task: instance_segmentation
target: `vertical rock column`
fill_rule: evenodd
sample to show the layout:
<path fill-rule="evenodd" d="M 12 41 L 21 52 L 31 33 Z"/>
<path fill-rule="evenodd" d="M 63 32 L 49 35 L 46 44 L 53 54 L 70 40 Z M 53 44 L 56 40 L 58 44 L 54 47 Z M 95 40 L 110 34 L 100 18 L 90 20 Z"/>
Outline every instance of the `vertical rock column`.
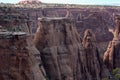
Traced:
<path fill-rule="evenodd" d="M 114 37 L 112 41 L 110 41 L 109 45 L 105 53 L 104 54 L 104 59 L 103 60 L 104 62 L 110 70 L 117 68 L 120 68 L 120 16 L 116 16 L 116 28 L 114 33 Z"/>
<path fill-rule="evenodd" d="M 30 37 L 24 33 L 22 32 L 17 32 L 19 33 L 13 32 L 0 32 L 0 80 L 45 80 L 44 75 L 44 70 L 40 70 L 39 65 L 36 60 L 35 58 L 35 54 L 40 54 L 37 50 L 33 45 L 31 41 L 31 37 Z"/>
<path fill-rule="evenodd" d="M 45 17 L 47 18 L 39 18 L 39 25 L 37 31 L 35 35 L 34 42 L 37 48 L 41 53 L 41 57 L 44 64 L 45 69 L 49 79 L 52 80 L 90 80 L 90 78 L 85 67 L 84 63 L 84 59 L 85 59 L 83 55 L 84 54 L 84 50 L 82 46 L 80 38 L 74 25 L 74 22 L 71 20 L 64 18 L 58 17 L 60 18 L 51 18 Z"/>
<path fill-rule="evenodd" d="M 83 43 L 83 45 L 85 49 L 85 56 L 86 58 L 84 64 L 85 64 L 92 79 L 93 80 L 101 80 L 101 76 L 102 66 L 103 65 L 101 61 L 103 60 L 100 58 L 100 55 L 97 47 L 96 46 L 96 40 L 95 35 L 92 31 L 91 29 L 87 29 L 84 34 Z"/>

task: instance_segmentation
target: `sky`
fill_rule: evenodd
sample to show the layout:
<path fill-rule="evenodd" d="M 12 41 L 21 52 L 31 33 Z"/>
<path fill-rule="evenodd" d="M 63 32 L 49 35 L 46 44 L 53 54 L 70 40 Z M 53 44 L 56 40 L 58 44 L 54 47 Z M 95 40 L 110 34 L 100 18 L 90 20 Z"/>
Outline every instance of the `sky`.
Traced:
<path fill-rule="evenodd" d="M 41 2 L 48 3 L 58 3 L 71 4 L 94 4 L 92 5 L 96 4 L 94 5 L 99 4 L 102 5 L 100 4 L 107 5 L 120 5 L 120 0 L 40 0 Z M 21 0 L 0 0 L 0 2 L 7 3 L 16 3 L 20 1 Z"/>

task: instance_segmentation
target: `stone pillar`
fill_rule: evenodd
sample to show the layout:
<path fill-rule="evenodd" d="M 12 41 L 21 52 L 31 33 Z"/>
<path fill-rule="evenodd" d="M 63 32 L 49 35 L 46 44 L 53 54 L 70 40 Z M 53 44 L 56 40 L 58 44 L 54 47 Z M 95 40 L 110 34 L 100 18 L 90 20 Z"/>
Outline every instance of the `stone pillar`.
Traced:
<path fill-rule="evenodd" d="M 85 59 L 86 57 L 84 64 L 86 65 L 86 69 L 87 68 L 90 75 L 92 79 L 93 80 L 101 80 L 102 65 L 103 65 L 101 61 L 103 60 L 100 58 L 100 55 L 98 49 L 96 45 L 96 40 L 95 35 L 92 31 L 91 29 L 86 29 L 88 30 L 85 30 L 83 41 L 83 45 L 85 49 Z"/>
<path fill-rule="evenodd" d="M 105 64 L 106 64 L 110 71 L 111 70 L 116 68 L 120 68 L 120 16 L 116 16 L 116 28 L 114 33 L 114 37 L 112 41 L 110 41 L 109 45 L 105 53 L 104 54 L 103 60 Z"/>
<path fill-rule="evenodd" d="M 36 34 L 35 33 L 34 43 L 37 48 L 41 53 L 42 62 L 44 63 L 44 66 L 47 74 L 50 80 L 91 80 L 90 75 L 88 73 L 87 69 L 84 64 L 85 58 L 84 53 L 84 49 L 82 45 L 81 40 L 74 24 L 75 24 L 73 20 L 64 17 L 52 18 L 47 17 L 43 18 L 39 18 L 39 25 Z"/>

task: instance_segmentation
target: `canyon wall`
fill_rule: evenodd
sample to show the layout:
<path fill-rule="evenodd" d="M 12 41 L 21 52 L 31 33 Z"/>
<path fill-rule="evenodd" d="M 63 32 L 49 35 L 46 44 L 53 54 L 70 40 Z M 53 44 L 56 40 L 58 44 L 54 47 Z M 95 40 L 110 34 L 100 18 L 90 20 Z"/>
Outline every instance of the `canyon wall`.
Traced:
<path fill-rule="evenodd" d="M 105 53 L 104 54 L 104 59 L 103 57 L 104 62 L 107 66 L 109 69 L 110 70 L 112 70 L 116 68 L 120 68 L 120 16 L 116 16 L 116 28 L 114 33 L 114 37 L 112 41 L 110 41 L 109 45 Z"/>
<path fill-rule="evenodd" d="M 31 28 L 32 30 L 31 26 L 32 28 L 31 23 L 31 22 L 29 18 L 27 18 L 29 17 L 23 14 L 19 11 L 16 10 L 16 8 L 6 7 L 1 7 L 0 12 L 0 27 L 8 30 L 9 31 L 14 31 L 12 32 L 16 31 L 19 32 L 17 31 L 22 31 L 27 33 L 31 33 L 32 32 Z"/>
<path fill-rule="evenodd" d="M 91 29 L 86 29 L 88 30 L 85 30 L 83 41 L 84 42 L 82 42 L 85 49 L 85 58 L 86 58 L 84 63 L 88 69 L 89 72 L 92 78 L 92 80 L 97 79 L 98 80 L 102 80 L 100 79 L 102 72 L 101 74 L 102 70 L 102 58 L 101 60 L 100 55 L 98 49 L 96 45 L 96 40 L 95 35 L 92 31 Z"/>
<path fill-rule="evenodd" d="M 109 32 L 110 29 L 113 29 L 114 31 L 114 27 L 115 23 L 113 23 L 114 21 L 114 15 L 115 15 L 120 12 L 120 8 L 118 7 L 99 6 L 93 7 L 95 6 L 80 6 L 73 8 L 71 7 L 73 6 L 69 7 L 69 11 L 70 15 L 69 17 L 73 19 L 76 23 L 75 22 L 78 31 L 80 34 L 82 38 L 84 36 L 82 35 L 87 28 L 88 30 L 88 28 L 93 30 L 95 34 L 98 34 L 98 36 L 96 36 L 97 41 L 100 42 L 104 42 L 112 40 L 113 36 L 112 33 Z M 16 25 L 19 26 L 26 26 L 31 29 L 30 32 L 34 34 L 36 31 L 38 24 L 37 25 L 38 19 L 38 17 L 44 17 L 42 16 L 51 17 L 65 17 L 67 13 L 68 8 L 64 7 L 59 7 L 55 6 L 57 7 L 48 7 L 50 8 L 46 7 L 34 8 L 14 7 L 10 7 L 12 13 L 16 15 L 17 17 L 18 15 L 18 11 L 21 16 L 22 14 L 22 16 L 21 20 L 25 21 L 24 22 L 23 24 Z M 0 8 L 4 8 L 3 11 L 0 12 L 1 16 L 6 15 L 4 14 L 6 9 L 3 7 Z M 28 22 L 27 19 L 22 19 L 23 18 L 29 18 Z M 0 25 L 4 24 L 4 22 L 1 22 Z M 9 12 L 5 12 L 7 13 L 11 13 L 10 12 L 9 9 L 8 10 Z M 16 24 L 16 22 L 12 22 L 15 24 Z M 107 37 L 106 37 L 107 35 L 111 35 Z M 9 25 L 10 27 L 9 23 L 7 26 Z M 17 15 L 16 13 L 17 11 Z M 5 24 L 4 26 L 6 26 Z M 102 34 L 99 34 L 100 33 Z"/>
<path fill-rule="evenodd" d="M 113 23 L 114 19 L 114 16 L 120 12 L 120 8 L 118 7 L 94 7 L 80 6 L 76 8 L 55 7 L 47 8 L 49 7 L 41 8 L 35 8 L 13 7 L 0 7 L 1 8 L 0 13 L 0 29 L 2 28 L 2 30 L 0 30 L 0 43 L 1 43 L 0 48 L 1 53 L 0 54 L 1 59 L 0 64 L 1 64 L 0 71 L 1 72 L 0 79 L 5 80 L 11 79 L 12 80 L 46 80 L 46 78 L 50 79 L 51 80 L 94 80 L 92 79 L 101 80 L 103 76 L 104 77 L 108 77 L 109 72 L 104 65 L 100 56 L 99 50 L 98 49 L 102 48 L 96 46 L 97 42 L 107 42 L 111 40 L 112 40 L 113 36 L 114 38 L 112 42 L 110 42 L 110 46 L 106 52 L 104 56 L 104 61 L 108 68 L 110 69 L 114 69 L 115 67 L 119 67 L 119 20 L 117 20 L 117 28 L 114 33 L 114 27 L 115 23 Z M 34 40 L 34 44 L 31 42 L 33 42 L 30 36 L 30 38 L 25 34 L 29 33 L 34 35 L 35 32 Z M 88 28 L 93 30 L 94 34 L 93 34 L 90 30 L 90 33 L 86 33 L 84 37 L 83 32 Z M 20 31 L 27 32 L 25 33 L 18 32 Z M 114 35 L 110 31 L 111 29 L 114 34 Z M 95 34 L 97 34 L 95 39 L 94 33 Z M 83 41 L 83 45 L 82 42 L 82 38 L 84 38 Z M 3 32 L 7 30 L 9 32 Z M 36 49 L 34 46 L 35 43 Z M 103 44 L 102 47 L 104 48 Z M 4 45 L 2 44 L 5 43 Z M 38 49 L 39 51 L 36 50 Z M 5 64 L 2 63 L 4 62 Z M 12 72 L 14 73 L 9 73 Z"/>
<path fill-rule="evenodd" d="M 38 56 L 36 57 L 35 55 L 40 55 L 40 53 L 39 52 L 34 46 L 32 42 L 31 37 L 26 34 L 27 33 L 21 32 L 12 32 L 6 31 L 8 32 L 2 32 L 1 30 L 0 35 L 0 80 L 46 80 L 45 77 L 44 69 L 43 69 L 42 64 L 40 68 L 39 65 L 40 64 L 41 64 L 40 60 L 40 56 L 38 58 Z M 38 61 L 39 59 L 39 63 Z"/>
<path fill-rule="evenodd" d="M 102 78 L 101 74 L 103 69 L 102 64 L 102 59 L 100 59 L 99 54 L 96 47 L 91 50 L 94 51 L 89 54 L 93 57 L 89 58 L 86 57 L 88 57 L 86 51 L 87 51 L 84 47 L 83 49 L 82 41 L 79 35 L 75 26 L 75 22 L 70 19 L 63 17 L 52 18 L 48 17 L 43 17 L 45 18 L 39 18 L 39 22 L 36 34 L 35 33 L 34 43 L 37 48 L 41 53 L 42 62 L 44 63 L 44 67 L 46 71 L 47 75 L 50 80 L 93 80 L 93 79 L 97 80 L 101 80 Z M 92 62 L 87 67 L 87 63 L 85 63 L 89 61 L 94 61 Z M 93 69 L 92 71 L 90 70 Z"/>

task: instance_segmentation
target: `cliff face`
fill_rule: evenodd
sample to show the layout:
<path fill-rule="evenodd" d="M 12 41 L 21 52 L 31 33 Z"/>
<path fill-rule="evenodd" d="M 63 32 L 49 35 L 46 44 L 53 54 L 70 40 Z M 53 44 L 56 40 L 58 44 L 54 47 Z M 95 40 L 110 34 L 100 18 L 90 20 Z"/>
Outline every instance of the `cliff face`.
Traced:
<path fill-rule="evenodd" d="M 40 61 L 39 62 L 39 64 L 36 59 L 37 58 L 40 60 L 40 59 L 40 57 L 36 57 L 35 58 L 36 53 L 37 55 L 41 55 L 40 54 L 37 50 L 33 45 L 31 41 L 30 42 L 31 38 L 26 35 L 25 33 L 21 32 L 15 33 L 17 32 L 12 33 L 14 32 L 0 32 L 0 66 L 1 64 L 0 69 L 0 80 L 45 80 L 44 75 L 43 76 L 44 69 L 40 69 L 39 66 Z"/>
<path fill-rule="evenodd" d="M 36 33 L 35 37 L 34 42 L 36 46 L 41 53 L 42 61 L 43 59 L 45 69 L 48 76 L 50 80 L 76 80 L 83 79 L 87 78 L 87 76 L 85 77 L 84 69 L 82 74 L 81 70 L 83 67 L 82 62 L 78 62 L 83 58 L 79 58 L 82 53 L 83 55 L 83 50 L 80 39 L 72 21 L 69 20 L 64 18 L 44 18 L 39 21 L 39 26 Z M 81 69 L 80 67 L 81 65 Z"/>
<path fill-rule="evenodd" d="M 68 17 L 70 17 L 76 22 L 76 26 L 79 33 L 80 33 L 81 37 L 83 37 L 83 35 L 82 35 L 87 28 L 88 30 L 88 28 L 93 30 L 96 35 L 99 35 L 97 36 L 96 37 L 97 41 L 99 42 L 103 42 L 107 41 L 112 40 L 113 35 L 108 31 L 109 28 L 113 28 L 114 30 L 114 27 L 112 27 L 116 24 L 112 22 L 114 21 L 114 15 L 118 13 L 119 13 L 119 8 L 115 8 L 114 6 L 114 8 L 104 7 L 81 7 L 77 8 L 69 8 L 69 12 L 71 16 Z M 60 16 L 64 17 L 67 13 L 67 9 L 65 8 L 45 8 L 46 16 L 54 15 L 55 17 L 56 13 L 59 17 Z M 54 13 L 51 12 L 55 11 L 54 12 Z M 111 36 L 106 36 L 109 35 Z M 104 40 L 103 38 L 104 36 Z"/>
<path fill-rule="evenodd" d="M 114 38 L 113 39 L 109 44 L 108 48 L 104 54 L 104 60 L 103 58 L 104 62 L 110 70 L 117 68 L 117 67 L 120 68 L 120 63 L 119 65 L 120 61 L 120 19 L 118 15 L 116 18 L 116 28 L 114 34 Z"/>
<path fill-rule="evenodd" d="M 85 55 L 86 59 L 84 60 L 86 60 L 84 64 L 85 64 L 88 69 L 88 71 L 90 74 L 92 78 L 92 80 L 96 79 L 97 80 L 102 80 L 100 79 L 101 77 L 101 73 L 102 67 L 101 69 L 101 64 L 98 48 L 96 46 L 96 42 L 94 32 L 93 34 L 92 30 L 89 29 L 85 31 L 83 41 L 83 45 L 85 48 Z"/>
<path fill-rule="evenodd" d="M 0 43 L 1 43 L 0 48 L 0 55 L 1 59 L 0 64 L 1 64 L 0 71 L 1 72 L 0 79 L 3 80 L 9 80 L 7 79 L 16 80 L 45 80 L 46 75 L 50 80 L 91 80 L 95 79 L 100 80 L 102 76 L 105 72 L 107 75 L 106 70 L 104 73 L 105 68 L 102 62 L 99 54 L 98 49 L 96 46 L 96 40 L 94 35 L 91 31 L 87 30 L 83 40 L 83 44 L 80 42 L 82 42 L 81 37 L 77 32 L 78 31 L 81 35 L 88 27 L 91 29 L 97 34 L 97 41 L 101 42 L 105 42 L 111 40 L 112 36 L 113 35 L 109 32 L 109 28 L 115 28 L 110 26 L 114 25 L 114 23 L 112 23 L 114 14 L 118 13 L 119 12 L 119 8 L 114 8 L 112 9 L 103 7 L 101 8 L 90 8 L 84 7 L 74 8 L 70 8 L 68 13 L 67 8 L 43 8 L 45 9 L 37 8 L 20 8 L 22 7 L 10 8 L 2 7 L 0 11 L 0 27 L 4 30 L 0 30 Z M 107 66 L 110 70 L 117 67 L 120 67 L 119 45 L 120 19 L 118 18 L 116 19 L 117 27 L 115 31 L 113 41 L 110 42 L 108 49 L 105 53 L 104 57 L 104 61 Z M 33 45 L 33 44 L 30 38 L 28 38 L 25 34 L 21 33 L 15 33 L 13 32 L 15 31 L 23 31 L 29 33 L 33 33 L 37 30 L 36 35 L 35 33 L 34 43 L 37 48 L 39 51 L 39 53 L 36 49 Z M 4 29 L 8 29 L 6 30 L 12 31 L 13 33 L 5 32 L 1 32 L 1 31 L 5 31 Z M 44 17 L 39 19 L 38 21 L 38 17 Z M 39 55 L 42 59 L 42 63 L 40 57 L 39 59 Z M 63 17 L 58 17 L 58 16 L 62 16 Z M 67 16 L 67 19 L 64 17 Z M 37 60 L 35 58 L 36 56 Z M 65 14 L 70 14 L 68 15 Z M 55 17 L 57 16 L 58 18 Z M 54 17 L 52 18 L 49 17 Z M 36 27 L 39 26 L 38 28 Z M 77 26 L 77 31 L 76 29 Z"/>
<path fill-rule="evenodd" d="M 101 78 L 101 71 L 102 67 L 101 66 L 99 54 L 97 50 L 96 46 L 92 46 L 95 47 L 91 49 L 91 46 L 89 49 L 89 46 L 85 47 L 86 49 L 83 48 L 79 34 L 78 34 L 73 21 L 69 19 L 59 17 L 57 18 L 39 18 L 39 26 L 35 35 L 34 42 L 37 48 L 41 53 L 41 57 L 44 64 L 44 67 L 48 76 L 50 80 L 94 80 L 92 79 L 100 80 Z M 91 54 L 88 54 L 90 50 Z M 95 42 L 91 43 L 94 44 L 94 43 Z M 85 45 L 87 44 L 86 42 Z M 89 59 L 88 57 L 89 55 Z"/>
<path fill-rule="evenodd" d="M 92 31 L 91 29 L 88 29 L 86 30 L 85 31 L 83 39 L 83 42 L 82 42 L 85 49 L 85 58 L 84 65 L 86 65 L 87 70 L 88 68 L 88 72 L 90 75 L 92 80 L 95 80 L 93 79 L 97 80 L 101 80 L 104 75 L 105 78 L 105 75 L 106 77 L 109 72 L 107 71 L 107 67 L 106 69 L 103 63 L 102 58 L 100 56 L 99 49 L 98 51 L 96 40 L 95 35 Z"/>
<path fill-rule="evenodd" d="M 16 8 L 6 7 L 1 7 L 0 12 L 0 27 L 1 27 L 8 30 L 9 31 L 14 31 L 12 32 L 17 31 L 22 31 L 27 33 L 31 33 L 31 27 L 30 23 L 31 23 L 30 19 L 28 18 L 29 17 L 23 14 L 19 12 L 21 11 L 17 11 Z"/>
<path fill-rule="evenodd" d="M 102 42 L 108 41 L 112 40 L 113 36 L 112 33 L 109 32 L 109 28 L 110 28 L 114 29 L 113 25 L 116 23 L 113 23 L 114 18 L 114 14 L 119 13 L 119 8 L 115 8 L 114 6 L 114 8 L 104 7 L 80 7 L 78 8 L 69 8 L 70 18 L 74 19 L 77 29 L 80 34 L 83 34 L 85 30 L 89 27 L 91 29 L 95 32 L 95 34 L 99 34 L 98 35 L 99 36 L 96 36 L 97 41 Z M 67 8 L 62 7 L 60 8 L 55 7 L 49 8 L 47 7 L 42 9 L 40 8 L 36 8 L 32 9 L 30 8 L 21 9 L 23 8 L 19 9 L 19 10 L 25 14 L 27 16 L 29 16 L 32 21 L 31 24 L 32 28 L 32 32 L 35 33 L 37 28 L 37 24 L 38 20 L 37 19 L 38 17 L 42 17 L 43 12 L 45 16 L 48 17 L 65 17 L 67 13 Z M 108 35 L 110 35 L 109 37 L 105 37 Z M 82 37 L 84 36 L 82 35 L 81 35 Z M 100 34 L 97 33 L 102 33 Z"/>
<path fill-rule="evenodd" d="M 119 13 L 120 9 L 119 7 L 90 7 L 92 6 L 88 7 L 82 6 L 84 7 L 79 6 L 78 8 L 74 8 L 70 7 L 69 10 L 70 16 L 71 14 L 72 19 L 74 19 L 77 29 L 80 34 L 83 34 L 85 30 L 89 27 L 91 29 L 95 32 L 95 34 L 99 34 L 98 35 L 99 36 L 96 36 L 97 41 L 102 42 L 108 41 L 112 40 L 113 36 L 109 31 L 109 28 L 113 28 L 114 30 L 114 27 L 113 27 L 115 23 L 113 23 L 114 18 L 114 14 Z M 38 25 L 37 24 L 38 20 L 37 19 L 38 17 L 42 17 L 43 15 L 43 14 L 47 17 L 65 17 L 67 13 L 67 8 L 63 7 L 57 7 L 53 6 L 55 7 L 50 7 L 49 9 L 48 7 L 41 9 L 43 8 L 26 8 L 22 7 L 10 8 L 15 10 L 12 12 L 15 13 L 14 11 L 22 13 L 24 16 L 29 17 L 30 21 L 29 23 L 29 21 L 23 24 L 24 25 L 18 25 L 21 26 L 27 26 L 31 28 L 31 32 L 34 33 L 35 33 Z M 4 11 L 0 12 L 2 13 L 2 14 L 6 12 Z M 110 35 L 109 37 L 105 37 L 108 35 Z M 84 36 L 82 35 L 81 35 L 82 37 Z M 102 33 L 100 34 L 97 33 Z"/>

